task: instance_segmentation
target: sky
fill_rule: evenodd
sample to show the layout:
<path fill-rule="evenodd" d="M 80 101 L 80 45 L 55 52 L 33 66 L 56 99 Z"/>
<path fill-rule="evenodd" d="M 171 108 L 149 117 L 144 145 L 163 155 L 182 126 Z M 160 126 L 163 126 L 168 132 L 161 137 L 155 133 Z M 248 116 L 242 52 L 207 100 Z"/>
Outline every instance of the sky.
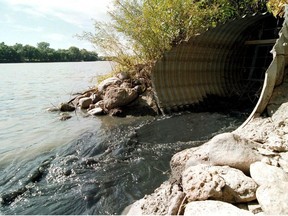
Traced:
<path fill-rule="evenodd" d="M 96 51 L 92 44 L 87 41 L 77 39 L 76 34 L 80 34 L 84 31 L 93 32 L 93 19 L 100 21 L 109 21 L 109 16 L 107 13 L 109 6 L 111 7 L 112 0 L 0 0 L 0 43 L 3 42 L 7 45 L 13 45 L 17 43 L 20 43 L 24 45 L 28 44 L 36 47 L 38 42 L 47 42 L 50 44 L 50 48 L 59 49 L 67 49 L 72 46 L 75 46 L 81 49 L 84 48 L 90 51 Z"/>

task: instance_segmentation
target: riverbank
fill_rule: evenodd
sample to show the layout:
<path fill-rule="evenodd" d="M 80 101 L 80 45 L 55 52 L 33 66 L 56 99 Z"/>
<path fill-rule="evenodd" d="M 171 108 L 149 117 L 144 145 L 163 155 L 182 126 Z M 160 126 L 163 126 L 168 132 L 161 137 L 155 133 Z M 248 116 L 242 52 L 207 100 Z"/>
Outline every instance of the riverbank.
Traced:
<path fill-rule="evenodd" d="M 288 112 L 288 98 L 285 93 L 288 88 L 287 73 L 284 82 L 275 89 L 266 110 L 266 117 L 258 117 L 231 133 L 225 133 L 216 136 L 203 145 L 182 151 L 173 156 L 170 163 L 171 173 L 169 180 L 165 182 L 151 194 L 146 196 L 127 208 L 123 213 L 129 215 L 166 214 L 170 215 L 179 214 L 189 215 L 194 214 L 220 214 L 224 213 L 253 215 L 258 214 L 288 214 L 286 206 L 288 196 L 282 194 L 283 188 L 288 187 Z M 72 111 L 78 108 L 90 115 L 99 115 L 108 114 L 113 116 L 140 115 L 156 115 L 160 113 L 156 103 L 151 86 L 146 78 L 140 76 L 131 78 L 127 73 L 120 73 L 103 81 L 95 88 L 78 95 L 67 103 L 65 108 L 72 109 L 67 111 Z M 139 99 L 146 102 L 139 104 Z M 62 106 L 60 111 L 65 111 Z M 152 112 L 144 112 L 145 109 Z"/>
<path fill-rule="evenodd" d="M 274 89 L 273 95 L 267 107 L 267 117 L 258 117 L 253 119 L 246 125 L 237 129 L 234 132 L 221 134 L 216 136 L 206 143 L 198 147 L 187 149 L 176 154 L 172 158 L 170 163 L 171 171 L 170 179 L 164 183 L 151 194 L 146 196 L 126 209 L 122 214 L 135 215 L 177 215 L 181 214 L 188 215 L 218 215 L 223 214 L 256 215 L 266 215 L 275 214 L 279 215 L 288 214 L 288 196 L 284 192 L 288 186 L 288 98 L 286 93 L 288 88 L 288 77 L 286 72 L 285 80 L 280 86 Z"/>
<path fill-rule="evenodd" d="M 80 110 L 86 114 L 94 116 L 107 115 L 120 117 L 131 116 L 144 116 L 146 115 L 155 116 L 160 114 L 160 110 L 157 105 L 152 88 L 150 74 L 151 69 L 140 65 L 133 73 L 121 72 L 102 81 L 94 88 L 92 88 L 84 92 L 74 94 L 77 95 L 67 102 L 61 104 L 57 107 L 50 108 L 49 111 L 61 111 L 60 120 L 66 120 L 72 117 L 68 112 L 72 112 L 76 110 Z"/>

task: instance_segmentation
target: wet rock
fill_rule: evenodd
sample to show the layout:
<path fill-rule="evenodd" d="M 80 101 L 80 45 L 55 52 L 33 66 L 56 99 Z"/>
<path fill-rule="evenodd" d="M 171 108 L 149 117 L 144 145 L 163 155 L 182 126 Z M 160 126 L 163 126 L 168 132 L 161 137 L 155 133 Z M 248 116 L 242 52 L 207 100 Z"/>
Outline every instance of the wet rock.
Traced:
<path fill-rule="evenodd" d="M 98 107 L 95 108 L 88 111 L 88 114 L 93 115 L 103 115 L 104 114 L 104 110 L 102 108 Z"/>
<path fill-rule="evenodd" d="M 288 213 L 288 193 L 286 193 L 288 186 L 288 182 L 279 181 L 271 183 L 261 185 L 258 189 L 256 193 L 257 199 L 264 213 L 268 215 L 287 215 Z"/>
<path fill-rule="evenodd" d="M 184 216 L 196 215 L 198 216 L 217 215 L 237 215 L 250 216 L 254 215 L 254 214 L 248 211 L 243 210 L 236 207 L 231 204 L 219 201 L 216 201 L 208 200 L 206 201 L 199 201 L 191 202 L 187 204 L 185 209 Z"/>
<path fill-rule="evenodd" d="M 256 194 L 257 184 L 250 178 L 245 175 L 242 171 L 226 166 L 218 166 L 196 165 L 198 166 L 190 167 L 184 171 L 182 178 L 183 190 L 187 196 L 190 201 L 197 200 L 215 199 L 218 200 L 233 203 L 237 203 L 248 202 L 256 199 Z"/>
<path fill-rule="evenodd" d="M 132 205 L 127 215 L 177 215 L 178 211 L 185 196 L 185 195 L 181 190 L 181 188 L 177 185 L 172 185 L 168 182 L 164 182 L 160 187 L 155 190 L 155 192 L 150 195 L 146 196 Z"/>
<path fill-rule="evenodd" d="M 264 157 L 256 150 L 259 144 L 251 140 L 249 140 L 232 133 L 224 133 L 214 137 L 208 142 L 199 147 L 193 149 L 189 156 L 182 156 L 189 159 L 185 165 L 186 167 L 193 166 L 200 164 L 219 165 L 226 165 L 240 170 L 247 174 L 249 173 L 250 165 L 255 162 L 260 160 Z M 176 161 L 172 159 L 171 164 L 172 172 L 174 166 L 173 161 Z"/>
<path fill-rule="evenodd" d="M 109 111 L 109 115 L 111 116 L 124 117 L 127 115 L 124 114 L 122 109 L 118 108 L 114 108 L 110 110 Z"/>
<path fill-rule="evenodd" d="M 89 97 L 84 97 L 83 99 L 82 97 L 79 101 L 79 105 L 81 109 L 88 109 L 90 105 L 91 103 L 92 105 L 92 99 Z"/>
<path fill-rule="evenodd" d="M 288 182 L 288 173 L 287 173 L 280 168 L 278 167 L 272 166 L 261 162 L 257 162 L 252 164 L 251 163 L 250 172 L 251 176 L 255 182 L 259 185 L 267 184 L 267 183 L 279 181 L 284 181 Z"/>
<path fill-rule="evenodd" d="M 47 111 L 50 112 L 57 112 L 61 110 L 57 107 L 50 107 L 52 108 L 48 108 Z"/>
<path fill-rule="evenodd" d="M 66 103 L 62 103 L 60 106 L 60 111 L 65 112 L 71 112 L 75 110 L 75 107 L 71 105 Z"/>
<path fill-rule="evenodd" d="M 61 121 L 65 121 L 71 118 L 72 118 L 72 116 L 66 113 L 61 113 L 60 118 Z"/>
<path fill-rule="evenodd" d="M 136 91 L 132 89 L 126 88 L 127 89 L 116 87 L 115 88 L 111 88 L 106 91 L 104 98 L 104 107 L 109 110 L 115 108 L 121 107 L 126 105 L 130 103 L 138 97 L 138 95 Z"/>
<path fill-rule="evenodd" d="M 98 87 L 98 91 L 101 92 L 105 91 L 108 86 L 113 85 L 119 85 L 123 82 L 118 78 L 116 77 L 112 77 L 107 79 L 106 79 L 99 84 Z"/>

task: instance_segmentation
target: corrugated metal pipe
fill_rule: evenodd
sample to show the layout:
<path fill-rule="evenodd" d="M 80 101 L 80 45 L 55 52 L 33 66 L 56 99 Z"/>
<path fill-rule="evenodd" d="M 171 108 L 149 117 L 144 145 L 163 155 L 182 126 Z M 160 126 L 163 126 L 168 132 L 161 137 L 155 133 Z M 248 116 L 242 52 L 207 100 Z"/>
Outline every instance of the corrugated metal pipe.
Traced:
<path fill-rule="evenodd" d="M 159 106 L 164 113 L 174 111 L 204 106 L 207 104 L 214 106 L 223 99 L 231 99 L 231 106 L 254 106 L 251 117 L 258 113 L 262 113 L 266 106 L 272 94 L 274 87 L 280 84 L 283 79 L 284 70 L 288 62 L 288 14 L 287 12 L 284 19 L 278 19 L 267 13 L 244 17 L 240 19 L 232 21 L 214 28 L 192 38 L 188 41 L 182 43 L 168 52 L 157 62 L 152 71 L 152 82 L 153 86 Z M 214 103 L 209 103 L 210 99 Z"/>

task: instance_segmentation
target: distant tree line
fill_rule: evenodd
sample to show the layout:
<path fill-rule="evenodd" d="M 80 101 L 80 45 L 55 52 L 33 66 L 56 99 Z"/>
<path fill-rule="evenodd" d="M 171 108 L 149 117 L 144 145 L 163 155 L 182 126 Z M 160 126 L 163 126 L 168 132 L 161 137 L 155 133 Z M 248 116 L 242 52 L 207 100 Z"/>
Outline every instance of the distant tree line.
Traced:
<path fill-rule="evenodd" d="M 50 44 L 46 42 L 42 42 L 38 43 L 36 47 L 29 45 L 24 45 L 17 43 L 12 46 L 8 46 L 3 41 L 0 45 L 0 63 L 9 63 L 32 62 L 66 62 L 89 61 L 94 61 L 101 60 L 96 52 L 87 51 L 86 49 L 80 49 L 76 47 L 72 46 L 68 49 L 59 49 L 57 50 L 50 48 Z"/>

